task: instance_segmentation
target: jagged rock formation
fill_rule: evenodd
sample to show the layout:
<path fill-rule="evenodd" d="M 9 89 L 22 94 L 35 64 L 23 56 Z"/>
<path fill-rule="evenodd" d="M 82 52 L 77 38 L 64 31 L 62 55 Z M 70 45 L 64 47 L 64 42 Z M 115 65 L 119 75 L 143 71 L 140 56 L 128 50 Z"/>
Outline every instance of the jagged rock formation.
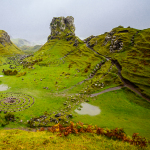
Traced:
<path fill-rule="evenodd" d="M 8 42 L 6 43 L 11 43 L 10 38 L 10 37 L 7 32 L 6 32 L 2 30 L 1 33 L 2 31 L 0 38 L 0 42 L 5 48 L 5 43 Z"/>
<path fill-rule="evenodd" d="M 103 45 L 105 46 L 110 40 L 111 42 L 111 44 L 109 48 L 110 52 L 114 52 L 116 50 L 120 51 L 122 49 L 123 45 L 123 43 L 121 39 L 116 37 L 117 36 L 113 36 L 115 32 L 111 31 L 110 31 L 105 38 L 105 41 Z M 119 33 L 123 33 L 125 32 L 121 32 Z"/>
<path fill-rule="evenodd" d="M 61 36 L 68 36 L 67 40 L 68 39 L 69 40 L 73 37 L 70 37 L 75 35 L 75 31 L 74 18 L 71 16 L 67 16 L 69 17 L 64 18 L 66 17 L 55 17 L 53 18 L 51 24 L 50 22 L 51 34 L 48 38 L 48 40 L 50 39 L 54 39 Z"/>

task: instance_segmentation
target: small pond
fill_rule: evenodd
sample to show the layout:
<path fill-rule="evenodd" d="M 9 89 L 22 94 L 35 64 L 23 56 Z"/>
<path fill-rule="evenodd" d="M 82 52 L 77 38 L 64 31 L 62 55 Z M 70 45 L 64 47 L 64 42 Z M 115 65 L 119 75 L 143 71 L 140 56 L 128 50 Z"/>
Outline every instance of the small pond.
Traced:
<path fill-rule="evenodd" d="M 76 109 L 75 112 L 79 113 L 77 114 L 87 115 L 94 116 L 100 114 L 101 110 L 100 111 L 99 107 L 91 105 L 92 104 L 85 103 L 81 103 L 81 107 L 82 106 L 81 110 Z"/>
<path fill-rule="evenodd" d="M 6 85 L 5 84 L 1 84 L 0 87 L 0 91 L 4 91 L 10 88 Z"/>
<path fill-rule="evenodd" d="M 0 77 L 3 77 L 3 75 L 0 75 Z"/>

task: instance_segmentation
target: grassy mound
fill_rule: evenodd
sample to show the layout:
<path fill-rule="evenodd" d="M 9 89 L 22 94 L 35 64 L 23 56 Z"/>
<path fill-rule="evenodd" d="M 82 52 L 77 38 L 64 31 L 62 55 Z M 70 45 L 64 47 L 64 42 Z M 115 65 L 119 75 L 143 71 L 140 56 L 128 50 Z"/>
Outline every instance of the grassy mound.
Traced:
<path fill-rule="evenodd" d="M 150 96 L 150 79 L 150 62 L 149 64 L 150 58 L 149 52 L 150 50 L 150 37 L 149 39 L 150 33 L 150 29 L 140 30 L 139 30 L 132 28 L 128 28 L 119 27 L 112 29 L 112 31 L 95 37 L 88 41 L 90 46 L 96 51 L 103 55 L 107 56 L 112 58 L 118 60 L 122 68 L 121 72 L 123 77 L 134 83 L 138 87 L 140 92 L 141 92 L 145 95 Z M 123 43 L 122 46 L 121 45 L 120 47 L 121 43 Z"/>

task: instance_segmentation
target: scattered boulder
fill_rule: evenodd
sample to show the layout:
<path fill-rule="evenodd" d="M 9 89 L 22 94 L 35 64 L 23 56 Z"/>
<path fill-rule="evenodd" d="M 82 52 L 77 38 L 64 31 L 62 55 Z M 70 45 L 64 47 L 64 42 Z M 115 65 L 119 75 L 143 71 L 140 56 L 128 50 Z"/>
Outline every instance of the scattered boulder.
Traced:
<path fill-rule="evenodd" d="M 74 115 L 70 114 L 65 117 L 69 118 L 72 118 L 73 116 Z"/>
<path fill-rule="evenodd" d="M 121 50 L 123 46 L 123 44 L 122 40 L 118 38 L 119 39 L 115 39 L 118 37 L 114 36 L 111 36 L 115 33 L 114 32 L 110 32 L 110 34 L 109 32 L 105 39 L 105 41 L 103 45 L 106 45 L 107 43 L 107 42 L 111 41 L 111 44 L 109 48 L 110 52 L 114 52 L 116 50 Z"/>
<path fill-rule="evenodd" d="M 59 113 L 54 116 L 56 117 L 60 117 L 61 115 L 61 113 Z"/>

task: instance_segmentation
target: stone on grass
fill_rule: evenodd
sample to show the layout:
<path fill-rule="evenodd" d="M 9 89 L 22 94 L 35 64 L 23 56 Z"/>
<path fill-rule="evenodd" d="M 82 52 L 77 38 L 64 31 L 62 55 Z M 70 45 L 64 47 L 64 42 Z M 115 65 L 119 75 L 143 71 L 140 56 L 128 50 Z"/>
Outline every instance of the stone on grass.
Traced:
<path fill-rule="evenodd" d="M 54 116 L 56 117 L 60 117 L 61 115 L 61 113 L 59 113 Z"/>

